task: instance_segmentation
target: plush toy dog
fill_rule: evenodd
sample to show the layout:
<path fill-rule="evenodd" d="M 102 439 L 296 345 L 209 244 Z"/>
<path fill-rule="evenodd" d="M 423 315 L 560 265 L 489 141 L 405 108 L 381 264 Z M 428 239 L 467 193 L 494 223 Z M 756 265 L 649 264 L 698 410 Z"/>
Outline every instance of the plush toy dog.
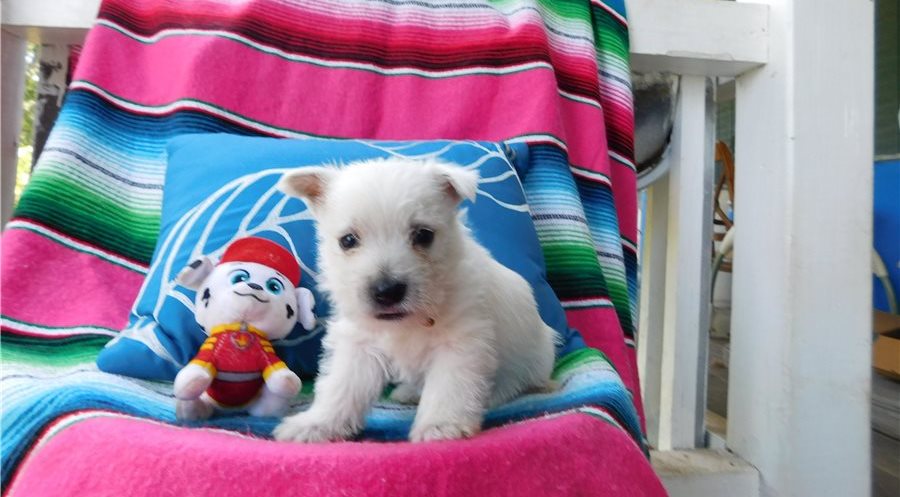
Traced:
<path fill-rule="evenodd" d="M 299 391 L 302 382 L 275 353 L 270 341 L 283 338 L 289 334 L 298 320 L 305 329 L 312 329 L 315 323 L 313 294 L 308 290 L 299 286 L 300 268 L 295 256 L 276 243 L 262 238 L 250 237 L 237 240 L 229 246 L 216 267 L 205 257 L 194 261 L 177 276 L 176 281 L 183 286 L 196 290 L 195 319 L 209 334 L 195 358 L 179 372 L 175 379 L 176 415 L 179 420 L 207 419 L 218 408 L 246 409 L 253 416 L 278 416 L 283 414 L 289 402 Z"/>

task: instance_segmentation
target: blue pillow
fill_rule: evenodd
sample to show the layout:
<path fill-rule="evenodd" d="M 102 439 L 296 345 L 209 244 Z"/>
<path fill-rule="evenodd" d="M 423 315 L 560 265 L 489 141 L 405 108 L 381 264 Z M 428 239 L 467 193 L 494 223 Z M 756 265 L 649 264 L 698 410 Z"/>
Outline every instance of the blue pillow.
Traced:
<path fill-rule="evenodd" d="M 313 291 L 320 323 L 312 330 L 304 330 L 299 324 L 287 338 L 274 343 L 278 355 L 297 373 L 306 376 L 315 375 L 324 330 L 321 324 L 331 311 L 327 301 L 316 289 L 317 266 L 314 223 L 302 200 L 284 196 L 274 186 L 284 172 L 297 167 L 397 156 L 412 158 L 428 156 L 463 165 L 477 164 L 481 177 L 477 202 L 462 204 L 468 211 L 468 224 L 478 239 L 499 262 L 521 274 L 533 287 L 542 319 L 561 335 L 560 350 L 569 349 L 579 337 L 567 327 L 564 310 L 546 280 L 543 256 L 518 177 L 527 172 L 527 148 L 523 145 L 449 141 L 398 142 L 320 139 L 292 140 L 219 134 L 182 135 L 170 141 L 159 237 L 148 274 L 133 307 L 127 327 L 101 351 L 97 361 L 100 370 L 148 379 L 169 380 L 194 356 L 206 336 L 193 317 L 194 292 L 172 282 L 179 271 L 198 256 L 207 255 L 215 262 L 230 242 L 239 237 L 252 235 L 268 238 L 292 250 L 301 262 L 301 285 Z"/>

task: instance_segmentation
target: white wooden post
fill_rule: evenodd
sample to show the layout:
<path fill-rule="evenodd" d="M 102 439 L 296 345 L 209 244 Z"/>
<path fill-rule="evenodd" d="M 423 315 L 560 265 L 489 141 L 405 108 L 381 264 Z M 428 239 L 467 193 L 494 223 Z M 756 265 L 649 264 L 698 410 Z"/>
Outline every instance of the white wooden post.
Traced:
<path fill-rule="evenodd" d="M 710 267 L 711 262 L 713 143 L 715 128 L 711 85 L 705 76 L 686 76 L 681 77 L 680 94 L 672 140 L 670 155 L 668 223 L 662 358 L 662 381 L 660 393 L 660 420 L 658 448 L 662 450 L 702 447 L 705 441 L 704 416 L 706 400 L 706 368 L 709 322 Z"/>
<path fill-rule="evenodd" d="M 665 275 L 667 243 L 669 191 L 669 180 L 667 175 L 657 180 L 647 191 L 646 216 L 646 226 L 642 241 L 642 253 L 639 331 L 637 355 L 648 441 L 652 447 L 659 447 L 660 393 L 662 377 L 662 360 L 665 289 Z"/>
<path fill-rule="evenodd" d="M 2 190 L 0 190 L 0 204 L 2 204 L 2 217 L 0 226 L 4 226 L 12 214 L 16 180 L 18 140 L 22 120 L 25 74 L 25 62 L 26 40 L 2 29 L 2 38 L 0 42 L 2 57 L 0 64 L 0 71 L 2 99 L 0 103 L 0 114 L 2 118 L 0 125 L 0 140 L 2 140 L 2 151 L 0 157 L 0 178 L 2 178 Z"/>
<path fill-rule="evenodd" d="M 871 296 L 870 255 L 872 239 L 873 5 L 871 1 L 755 0 L 770 5 L 769 58 L 767 65 L 738 77 L 736 88 L 736 226 L 733 279 L 733 306 L 727 446 L 760 470 L 762 496 L 865 496 L 870 494 L 870 444 Z"/>

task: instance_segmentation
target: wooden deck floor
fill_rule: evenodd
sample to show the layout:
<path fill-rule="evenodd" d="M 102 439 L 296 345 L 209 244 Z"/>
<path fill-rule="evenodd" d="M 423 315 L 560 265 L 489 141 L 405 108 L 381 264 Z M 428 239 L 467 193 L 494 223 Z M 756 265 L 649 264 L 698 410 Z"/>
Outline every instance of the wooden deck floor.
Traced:
<path fill-rule="evenodd" d="M 872 397 L 872 419 L 873 497 L 900 497 L 900 382 L 891 380 L 873 372 Z M 727 400 L 729 341 L 725 338 L 710 338 L 707 409 L 714 414 L 713 418 L 721 425 L 725 422 L 720 416 L 727 420 Z M 719 431 L 724 429 L 720 426 L 713 431 Z"/>

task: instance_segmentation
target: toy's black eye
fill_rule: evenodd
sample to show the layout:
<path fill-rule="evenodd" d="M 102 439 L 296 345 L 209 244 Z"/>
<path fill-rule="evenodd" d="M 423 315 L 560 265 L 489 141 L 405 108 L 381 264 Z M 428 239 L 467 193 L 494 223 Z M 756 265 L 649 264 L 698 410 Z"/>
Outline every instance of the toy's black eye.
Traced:
<path fill-rule="evenodd" d="M 274 295 L 278 295 L 282 293 L 284 286 L 278 279 L 274 278 L 270 278 L 266 283 L 266 288 L 270 293 Z"/>
<path fill-rule="evenodd" d="M 424 248 L 428 248 L 433 242 L 435 234 L 432 229 L 425 227 L 419 227 L 414 229 L 411 238 L 412 244 L 417 247 Z"/>
<path fill-rule="evenodd" d="M 229 278 L 232 285 L 249 280 L 249 274 L 246 270 L 240 269 L 232 271 Z"/>
<path fill-rule="evenodd" d="M 356 247 L 359 245 L 359 239 L 356 235 L 352 233 L 348 233 L 339 239 L 339 243 L 342 249 L 346 251 Z"/>

